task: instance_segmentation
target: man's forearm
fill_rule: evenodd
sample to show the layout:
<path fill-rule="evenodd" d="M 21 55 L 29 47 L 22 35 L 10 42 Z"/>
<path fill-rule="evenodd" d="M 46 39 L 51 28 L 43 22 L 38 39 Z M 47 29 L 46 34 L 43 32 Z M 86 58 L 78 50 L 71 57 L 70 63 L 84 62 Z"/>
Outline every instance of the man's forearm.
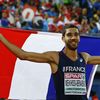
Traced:
<path fill-rule="evenodd" d="M 19 58 L 22 59 L 22 54 L 23 56 L 24 51 L 15 45 L 8 41 L 5 37 L 0 34 L 0 40 L 11 52 Z"/>

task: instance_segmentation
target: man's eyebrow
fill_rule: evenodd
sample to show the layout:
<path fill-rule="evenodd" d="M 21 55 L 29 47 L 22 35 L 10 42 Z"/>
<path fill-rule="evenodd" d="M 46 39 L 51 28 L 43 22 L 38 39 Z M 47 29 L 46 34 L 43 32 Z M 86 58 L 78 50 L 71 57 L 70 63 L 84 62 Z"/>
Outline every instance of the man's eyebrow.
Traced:
<path fill-rule="evenodd" d="M 69 34 L 73 34 L 70 32 L 66 33 Z"/>

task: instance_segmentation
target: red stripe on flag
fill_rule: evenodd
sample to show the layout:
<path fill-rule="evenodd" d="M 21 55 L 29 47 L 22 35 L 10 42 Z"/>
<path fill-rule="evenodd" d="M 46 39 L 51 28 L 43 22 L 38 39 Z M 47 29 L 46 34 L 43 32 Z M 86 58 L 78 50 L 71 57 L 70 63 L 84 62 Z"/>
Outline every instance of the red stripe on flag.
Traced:
<path fill-rule="evenodd" d="M 8 98 L 10 90 L 11 82 L 14 70 L 15 60 L 16 62 L 16 56 L 13 55 L 0 41 L 0 99 L 1 97 L 6 98 Z M 0 32 L 10 41 L 15 44 L 19 47 L 21 48 L 27 38 L 29 37 L 30 33 L 37 33 L 35 32 L 29 31 L 19 30 L 4 28 L 0 28 Z"/>

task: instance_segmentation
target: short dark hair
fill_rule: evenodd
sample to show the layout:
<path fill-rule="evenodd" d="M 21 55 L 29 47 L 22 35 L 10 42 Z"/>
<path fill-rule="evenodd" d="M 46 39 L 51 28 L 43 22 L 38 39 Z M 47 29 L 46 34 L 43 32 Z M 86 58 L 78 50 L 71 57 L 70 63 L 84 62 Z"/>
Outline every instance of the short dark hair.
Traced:
<path fill-rule="evenodd" d="M 66 29 L 73 28 L 77 28 L 78 30 L 80 29 L 76 26 L 72 24 L 68 25 L 65 25 L 62 31 L 62 36 L 65 36 L 66 30 Z"/>

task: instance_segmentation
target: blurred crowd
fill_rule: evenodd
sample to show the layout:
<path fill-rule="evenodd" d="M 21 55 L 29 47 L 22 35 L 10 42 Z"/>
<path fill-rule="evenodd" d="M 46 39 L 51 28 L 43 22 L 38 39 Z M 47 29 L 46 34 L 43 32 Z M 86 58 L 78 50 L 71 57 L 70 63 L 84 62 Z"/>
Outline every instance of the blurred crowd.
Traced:
<path fill-rule="evenodd" d="M 50 32 L 61 32 L 64 26 L 69 24 L 73 24 L 77 26 L 79 29 L 81 33 L 81 35 L 87 35 L 96 36 L 100 36 L 100 0 L 0 0 L 0 27 L 15 28 L 29 30 L 45 31 L 45 32 L 49 31 Z"/>

